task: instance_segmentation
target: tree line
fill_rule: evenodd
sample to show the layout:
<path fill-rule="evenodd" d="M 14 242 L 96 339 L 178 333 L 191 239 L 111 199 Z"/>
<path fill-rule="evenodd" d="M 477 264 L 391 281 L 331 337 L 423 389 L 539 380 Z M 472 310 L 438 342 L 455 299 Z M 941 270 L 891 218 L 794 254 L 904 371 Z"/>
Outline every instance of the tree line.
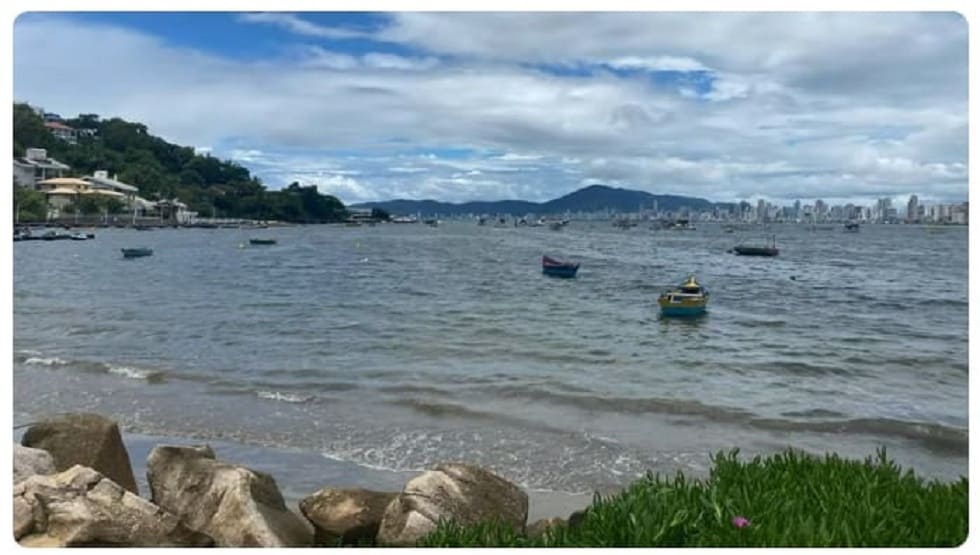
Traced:
<path fill-rule="evenodd" d="M 342 202 L 334 196 L 319 193 L 315 185 L 302 185 L 296 182 L 281 190 L 269 190 L 246 168 L 235 162 L 195 152 L 192 147 L 175 145 L 151 134 L 145 125 L 126 121 L 120 118 L 102 119 L 98 114 L 81 114 L 63 122 L 76 129 L 92 129 L 96 133 L 80 135 L 75 145 L 54 137 L 44 125 L 44 119 L 27 104 L 14 102 L 14 157 L 23 157 L 28 147 L 46 148 L 48 156 L 71 166 L 70 175 L 81 176 L 90 175 L 97 170 L 106 170 L 123 182 L 137 186 L 141 197 L 153 200 L 177 198 L 203 216 L 272 220 L 302 223 L 325 223 L 345 220 L 349 214 Z M 21 207 L 36 208 L 38 197 L 25 191 L 15 192 L 15 199 Z M 118 206 L 99 206 L 99 210 L 116 211 Z M 75 207 L 78 211 L 94 209 L 88 205 Z"/>

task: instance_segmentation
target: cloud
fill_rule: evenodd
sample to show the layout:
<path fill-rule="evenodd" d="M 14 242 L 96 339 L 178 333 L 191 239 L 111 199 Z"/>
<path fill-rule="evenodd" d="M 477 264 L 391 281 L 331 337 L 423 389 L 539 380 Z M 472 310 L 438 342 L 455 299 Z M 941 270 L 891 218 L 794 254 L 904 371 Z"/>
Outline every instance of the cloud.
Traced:
<path fill-rule="evenodd" d="M 250 13 L 239 15 L 239 20 L 247 23 L 268 24 L 280 27 L 295 33 L 306 36 L 330 39 L 345 39 L 368 38 L 372 35 L 367 32 L 349 29 L 323 26 L 312 23 L 293 14 L 281 13 Z"/>
<path fill-rule="evenodd" d="M 682 193 L 723 201 L 764 194 L 767 198 L 860 197 L 918 192 L 920 197 L 965 198 L 967 192 L 966 27 L 962 19 L 944 14 L 574 14 L 392 13 L 389 26 L 369 31 L 323 27 L 289 14 L 245 14 L 242 20 L 280 26 L 299 40 L 274 60 L 243 61 L 174 46 L 161 39 L 116 26 L 91 24 L 54 16 L 18 21 L 15 27 L 14 96 L 63 114 L 91 112 L 145 122 L 152 132 L 184 145 L 209 145 L 215 155 L 239 159 L 274 188 L 299 178 L 331 187 L 346 202 L 428 196 L 456 200 L 510 198 L 545 200 L 567 193 L 582 183 L 603 182 L 661 193 Z M 356 33 L 365 42 L 355 51 L 310 46 L 303 37 Z M 383 52 L 374 39 L 402 45 L 401 54 Z M 612 69 L 564 71 L 579 64 L 603 64 Z"/>
<path fill-rule="evenodd" d="M 702 71 L 709 70 L 699 62 L 691 58 L 683 57 L 659 56 L 648 57 L 626 56 L 610 60 L 607 64 L 612 67 L 618 69 L 641 69 L 649 71 L 675 71 L 679 72 Z"/>

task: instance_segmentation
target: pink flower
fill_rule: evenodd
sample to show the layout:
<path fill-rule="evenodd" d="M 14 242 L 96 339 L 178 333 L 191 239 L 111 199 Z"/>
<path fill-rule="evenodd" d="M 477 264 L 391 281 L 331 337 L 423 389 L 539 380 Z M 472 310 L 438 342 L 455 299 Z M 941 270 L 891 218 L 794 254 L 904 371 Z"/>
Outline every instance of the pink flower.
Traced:
<path fill-rule="evenodd" d="M 732 524 L 737 528 L 742 528 L 747 527 L 751 525 L 751 521 L 746 518 L 742 516 L 735 516 L 732 520 Z"/>

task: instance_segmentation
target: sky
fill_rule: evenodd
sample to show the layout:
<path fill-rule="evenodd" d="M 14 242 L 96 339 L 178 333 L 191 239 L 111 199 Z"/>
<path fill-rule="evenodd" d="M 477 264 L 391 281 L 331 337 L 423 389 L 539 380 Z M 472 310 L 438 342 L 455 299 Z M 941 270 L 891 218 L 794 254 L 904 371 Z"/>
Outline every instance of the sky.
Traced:
<path fill-rule="evenodd" d="M 14 98 L 68 117 L 87 112 L 145 123 L 153 134 L 244 165 L 274 190 L 299 180 L 350 203 L 400 198 L 450 201 L 519 199 L 544 202 L 593 183 L 725 202 L 764 199 L 780 204 L 816 200 L 869 204 L 881 196 L 903 201 L 914 192 L 923 203 L 966 201 L 968 193 L 968 26 L 956 13 L 673 13 L 669 12 L 299 13 L 45 13 L 23 13 L 14 24 Z"/>

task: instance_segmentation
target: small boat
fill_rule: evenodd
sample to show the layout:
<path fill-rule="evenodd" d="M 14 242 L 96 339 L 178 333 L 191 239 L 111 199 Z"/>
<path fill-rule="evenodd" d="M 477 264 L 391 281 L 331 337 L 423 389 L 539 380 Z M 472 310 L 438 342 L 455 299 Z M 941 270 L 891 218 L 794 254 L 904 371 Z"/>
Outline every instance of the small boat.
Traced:
<path fill-rule="evenodd" d="M 563 262 L 546 256 L 542 256 L 542 268 L 543 274 L 556 277 L 569 278 L 575 277 L 579 267 L 579 263 Z"/>
<path fill-rule="evenodd" d="M 121 248 L 124 258 L 131 258 L 144 257 L 149 256 L 153 254 L 153 250 L 148 248 Z"/>
<path fill-rule="evenodd" d="M 563 220 L 559 221 L 550 222 L 549 226 L 550 230 L 559 231 L 565 227 L 569 222 L 569 220 Z"/>
<path fill-rule="evenodd" d="M 779 255 L 779 250 L 775 245 L 775 239 L 773 235 L 770 241 L 770 245 L 762 246 L 740 245 L 736 246 L 732 249 L 735 254 L 746 256 L 756 256 L 773 257 Z"/>
<path fill-rule="evenodd" d="M 698 316 L 705 313 L 709 295 L 708 291 L 696 281 L 695 276 L 691 275 L 683 284 L 676 288 L 666 291 L 659 296 L 658 301 L 662 316 Z"/>
<path fill-rule="evenodd" d="M 848 222 L 844 224 L 844 230 L 847 231 L 851 232 L 855 232 L 859 231 L 861 225 L 857 222 Z"/>
<path fill-rule="evenodd" d="M 81 241 L 88 240 L 89 238 L 88 234 L 82 233 L 75 233 L 70 235 L 70 240 Z"/>
<path fill-rule="evenodd" d="M 248 242 L 252 245 L 275 245 L 277 241 L 274 239 L 270 239 L 250 238 Z"/>

